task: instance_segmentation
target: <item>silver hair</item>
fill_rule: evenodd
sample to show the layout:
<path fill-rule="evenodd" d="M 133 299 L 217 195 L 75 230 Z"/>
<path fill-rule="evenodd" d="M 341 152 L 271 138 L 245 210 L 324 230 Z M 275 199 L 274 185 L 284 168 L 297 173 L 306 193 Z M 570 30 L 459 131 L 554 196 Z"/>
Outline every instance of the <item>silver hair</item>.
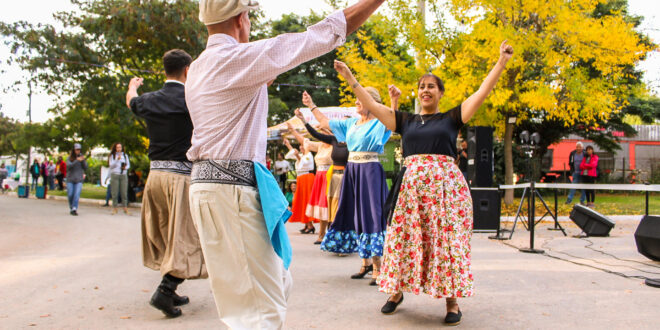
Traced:
<path fill-rule="evenodd" d="M 584 146 L 582 142 L 578 141 L 576 144 L 576 148 L 578 146 L 580 146 L 584 148 Z"/>

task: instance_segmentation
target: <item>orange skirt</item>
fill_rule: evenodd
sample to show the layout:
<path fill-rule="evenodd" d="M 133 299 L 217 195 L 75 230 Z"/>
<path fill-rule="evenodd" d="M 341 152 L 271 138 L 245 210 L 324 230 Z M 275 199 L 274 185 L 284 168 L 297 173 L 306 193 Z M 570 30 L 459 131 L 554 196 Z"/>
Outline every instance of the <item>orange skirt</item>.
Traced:
<path fill-rule="evenodd" d="M 307 205 L 310 199 L 314 182 L 315 176 L 314 174 L 309 173 L 297 177 L 297 189 L 294 195 L 292 206 L 292 215 L 288 222 L 298 222 L 307 223 L 314 220 L 314 219 L 305 215 L 306 211 Z"/>

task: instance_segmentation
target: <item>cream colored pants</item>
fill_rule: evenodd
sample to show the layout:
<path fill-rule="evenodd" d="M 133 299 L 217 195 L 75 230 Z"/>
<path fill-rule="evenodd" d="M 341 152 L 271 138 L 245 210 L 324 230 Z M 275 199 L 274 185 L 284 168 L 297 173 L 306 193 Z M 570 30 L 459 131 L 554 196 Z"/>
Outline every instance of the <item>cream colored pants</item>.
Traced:
<path fill-rule="evenodd" d="M 221 321 L 233 329 L 281 329 L 285 321 L 287 301 L 292 281 L 289 271 L 284 268 L 282 261 L 274 251 L 266 227 L 257 190 L 253 187 L 208 183 L 198 183 L 190 185 L 190 204 L 192 217 L 198 231 L 214 298 Z"/>

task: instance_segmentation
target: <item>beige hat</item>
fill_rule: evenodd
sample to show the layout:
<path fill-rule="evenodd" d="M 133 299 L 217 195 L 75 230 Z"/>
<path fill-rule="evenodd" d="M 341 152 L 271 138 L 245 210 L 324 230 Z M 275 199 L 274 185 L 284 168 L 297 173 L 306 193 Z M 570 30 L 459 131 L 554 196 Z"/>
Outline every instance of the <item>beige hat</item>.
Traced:
<path fill-rule="evenodd" d="M 225 21 L 245 11 L 257 9 L 259 6 L 259 2 L 252 0 L 199 0 L 199 19 L 206 25 L 210 25 L 220 23 Z"/>

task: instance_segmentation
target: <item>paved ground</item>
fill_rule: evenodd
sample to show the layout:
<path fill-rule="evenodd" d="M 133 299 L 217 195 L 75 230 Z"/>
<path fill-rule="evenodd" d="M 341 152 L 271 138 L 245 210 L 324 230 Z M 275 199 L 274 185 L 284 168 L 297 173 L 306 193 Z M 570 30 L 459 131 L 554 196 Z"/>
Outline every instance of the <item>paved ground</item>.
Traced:
<path fill-rule="evenodd" d="M 141 266 L 139 216 L 134 208 L 132 216 L 110 215 L 107 208 L 83 205 L 79 217 L 69 217 L 65 202 L 48 200 L 26 200 L 4 195 L 0 199 L 0 329 L 41 327 L 52 329 L 79 328 L 182 329 L 220 329 L 207 280 L 187 281 L 180 288 L 180 293 L 190 295 L 192 303 L 184 307 L 184 317 L 170 320 L 146 304 L 159 280 L 159 274 Z M 459 301 L 464 315 L 462 328 L 493 329 L 620 328 L 657 329 L 660 319 L 660 290 L 645 286 L 640 279 L 628 279 L 599 270 L 542 255 L 523 254 L 501 242 L 488 240 L 489 234 L 475 234 L 473 241 L 474 270 L 476 282 L 476 296 Z M 425 296 L 406 295 L 405 301 L 395 315 L 385 316 L 378 311 L 388 297 L 368 285 L 368 280 L 352 280 L 347 277 L 360 266 L 356 256 L 341 258 L 319 251 L 313 244 L 314 236 L 297 234 L 298 224 L 289 225 L 294 252 L 293 271 L 294 283 L 286 327 L 293 329 L 413 329 L 441 328 L 444 315 L 444 303 Z M 619 219 L 611 238 L 590 239 L 593 250 L 586 248 L 588 241 L 540 228 L 538 242 L 551 255 L 628 274 L 660 278 L 660 263 L 650 261 L 636 253 L 632 233 L 639 219 Z M 512 241 L 504 242 L 524 247 L 528 241 L 527 232 L 519 225 Z M 621 261 L 595 250 L 603 251 L 629 261 Z M 570 235 L 580 234 L 575 227 L 569 226 Z"/>

